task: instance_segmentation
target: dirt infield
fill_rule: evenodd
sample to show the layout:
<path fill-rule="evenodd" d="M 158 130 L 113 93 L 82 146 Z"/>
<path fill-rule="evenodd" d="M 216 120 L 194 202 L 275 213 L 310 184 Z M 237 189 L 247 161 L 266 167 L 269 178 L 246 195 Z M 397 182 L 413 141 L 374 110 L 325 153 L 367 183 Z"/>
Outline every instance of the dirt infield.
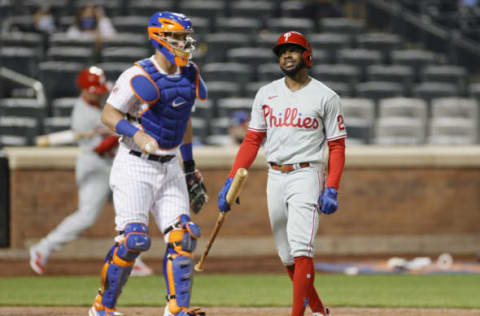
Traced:
<path fill-rule="evenodd" d="M 480 310 L 446 309 L 409 309 L 401 308 L 397 309 L 387 308 L 334 308 L 332 311 L 332 316 L 425 316 L 469 316 L 480 315 Z M 87 315 L 88 307 L 0 307 L 0 315 L 5 316 L 66 316 Z M 255 315 L 264 316 L 289 316 L 289 308 L 236 308 L 232 307 L 228 308 L 212 308 L 205 309 L 208 316 L 251 316 Z M 163 314 L 163 310 L 158 308 L 148 307 L 125 307 L 120 310 L 127 316 L 157 316 Z M 305 316 L 311 316 L 311 312 L 307 312 Z"/>

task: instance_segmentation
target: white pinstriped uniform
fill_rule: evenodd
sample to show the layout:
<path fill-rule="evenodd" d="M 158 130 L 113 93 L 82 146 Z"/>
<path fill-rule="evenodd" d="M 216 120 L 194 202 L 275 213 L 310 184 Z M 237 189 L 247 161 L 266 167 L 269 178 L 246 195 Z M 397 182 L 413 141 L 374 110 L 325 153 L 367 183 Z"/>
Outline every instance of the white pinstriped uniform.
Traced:
<path fill-rule="evenodd" d="M 110 183 L 113 193 L 116 216 L 116 230 L 122 231 L 127 223 L 142 223 L 148 226 L 149 212 L 151 212 L 157 225 L 162 232 L 176 221 L 177 217 L 182 214 L 189 214 L 189 201 L 187 188 L 183 172 L 176 157 L 168 162 L 164 163 L 149 160 L 129 154 L 130 149 L 141 151 L 131 137 L 122 136 L 118 153 L 114 161 L 110 178 Z M 147 105 L 139 101 L 134 94 L 129 82 L 134 75 L 145 74 L 140 67 L 134 65 L 123 72 L 118 79 L 106 102 L 124 113 L 128 113 L 137 118 Z M 177 155 L 178 147 L 167 150 L 157 150 L 156 155 Z M 152 56 L 150 59 L 160 72 L 164 73 Z"/>
<path fill-rule="evenodd" d="M 79 192 L 78 210 L 67 217 L 38 244 L 43 254 L 48 256 L 52 250 L 57 250 L 63 245 L 77 238 L 81 233 L 94 224 L 102 211 L 105 203 L 110 193 L 109 183 L 108 182 L 112 159 L 107 155 L 101 158 L 94 150 L 110 132 L 108 128 L 102 124 L 100 119 L 101 113 L 101 109 L 88 104 L 80 97 L 76 102 L 72 114 L 71 128 L 76 132 L 89 133 L 93 131 L 100 133 L 90 138 L 82 139 L 78 141 L 81 151 L 76 163 L 75 174 Z"/>
<path fill-rule="evenodd" d="M 346 132 L 343 120 L 343 110 L 340 99 L 336 93 L 314 78 L 304 87 L 294 92 L 289 90 L 283 78 L 265 85 L 258 91 L 253 104 L 249 129 L 253 131 L 266 132 L 266 141 L 264 147 L 266 158 L 269 163 L 284 164 L 294 164 L 296 170 L 286 173 L 270 168 L 268 176 L 267 189 L 267 197 L 270 221 L 277 250 L 282 261 L 286 265 L 294 265 L 294 257 L 303 256 L 313 257 L 313 243 L 318 227 L 319 220 L 318 199 L 324 187 L 324 167 L 325 163 L 324 152 L 328 141 L 346 137 Z M 298 164 L 309 161 L 310 167 L 300 168 Z"/>

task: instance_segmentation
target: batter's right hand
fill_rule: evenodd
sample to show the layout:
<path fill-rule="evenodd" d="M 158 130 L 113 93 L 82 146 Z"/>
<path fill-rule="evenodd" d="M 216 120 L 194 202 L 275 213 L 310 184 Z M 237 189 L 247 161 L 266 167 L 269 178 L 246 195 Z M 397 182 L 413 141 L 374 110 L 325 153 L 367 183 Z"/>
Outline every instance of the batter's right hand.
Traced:
<path fill-rule="evenodd" d="M 151 153 L 155 152 L 158 148 L 158 144 L 155 139 L 143 131 L 139 130 L 134 134 L 133 139 L 134 141 L 139 147 L 142 151 L 147 153 Z M 154 148 L 149 148 L 149 150 L 146 149 L 147 144 L 151 144 L 150 146 Z"/>
<path fill-rule="evenodd" d="M 219 211 L 223 212 L 227 212 L 231 209 L 226 199 L 226 196 L 228 192 L 233 181 L 232 177 L 227 178 L 227 179 L 223 188 L 218 194 L 218 207 Z M 236 203 L 240 205 L 240 201 L 238 197 L 237 196 Z"/>

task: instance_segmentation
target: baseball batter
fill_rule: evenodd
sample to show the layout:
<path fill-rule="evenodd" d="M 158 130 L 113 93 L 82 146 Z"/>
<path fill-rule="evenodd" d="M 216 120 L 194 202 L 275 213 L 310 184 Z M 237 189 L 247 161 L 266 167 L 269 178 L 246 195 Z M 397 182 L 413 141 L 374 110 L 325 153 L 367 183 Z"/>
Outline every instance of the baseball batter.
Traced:
<path fill-rule="evenodd" d="M 76 181 L 79 189 L 78 202 L 78 209 L 62 221 L 59 225 L 37 244 L 30 248 L 30 267 L 38 274 L 43 274 L 52 251 L 58 250 L 67 243 L 75 239 L 82 233 L 96 222 L 110 194 L 110 190 L 108 181 L 114 153 L 118 144 L 118 138 L 105 126 L 101 122 L 101 104 L 108 90 L 105 75 L 102 69 L 98 67 L 90 67 L 81 71 L 77 78 L 77 86 L 81 90 L 81 94 L 75 104 L 71 118 L 71 129 L 78 133 L 93 134 L 88 138 L 78 140 L 81 152 L 76 162 Z M 136 268 L 138 275 L 147 275 L 152 273 L 151 269 L 140 261 Z"/>
<path fill-rule="evenodd" d="M 300 33 L 292 31 L 281 35 L 273 49 L 274 53 L 279 57 L 279 64 L 286 77 L 263 86 L 257 93 L 251 111 L 251 119 L 247 134 L 239 149 L 233 167 L 224 187 L 219 193 L 218 207 L 222 211 L 229 211 L 230 207 L 226 200 L 226 194 L 232 182 L 232 178 L 238 168 L 248 168 L 252 163 L 265 136 L 265 154 L 269 166 L 267 188 L 268 211 L 276 247 L 280 258 L 293 282 L 293 297 L 292 316 L 302 316 L 308 304 L 314 316 L 329 315 L 329 311 L 323 304 L 314 287 L 313 243 L 318 227 L 321 212 L 328 214 L 335 212 L 338 206 L 337 193 L 345 159 L 345 143 L 346 131 L 340 99 L 337 94 L 320 82 L 308 75 L 308 69 L 312 64 L 312 51 L 308 40 Z M 329 168 L 324 191 L 324 166 L 328 163 Z M 330 157 L 325 161 L 323 152 L 328 145 Z"/>
<path fill-rule="evenodd" d="M 196 98 L 206 99 L 207 91 L 197 66 L 190 61 L 194 48 L 194 41 L 190 35 L 193 31 L 191 20 L 181 14 L 166 12 L 158 12 L 151 17 L 148 27 L 148 35 L 156 50 L 153 56 L 139 61 L 122 73 L 116 83 L 102 112 L 102 121 L 111 129 L 122 136 L 118 152 L 113 163 L 110 179 L 116 215 L 116 229 L 119 233 L 106 257 L 102 272 L 101 287 L 89 312 L 90 316 L 116 315 L 115 306 L 123 287 L 127 281 L 134 263 L 139 254 L 149 249 L 151 241 L 148 229 L 149 213 L 153 215 L 156 224 L 163 233 L 167 247 L 164 259 L 164 274 L 167 291 L 167 305 L 163 315 L 206 315 L 201 310 L 189 308 L 193 273 L 193 253 L 201 229 L 189 218 L 189 209 L 198 212 L 207 199 L 199 172 L 195 170 L 192 149 L 191 111 Z M 182 155 L 185 173 L 181 169 L 177 156 L 178 149 Z"/>

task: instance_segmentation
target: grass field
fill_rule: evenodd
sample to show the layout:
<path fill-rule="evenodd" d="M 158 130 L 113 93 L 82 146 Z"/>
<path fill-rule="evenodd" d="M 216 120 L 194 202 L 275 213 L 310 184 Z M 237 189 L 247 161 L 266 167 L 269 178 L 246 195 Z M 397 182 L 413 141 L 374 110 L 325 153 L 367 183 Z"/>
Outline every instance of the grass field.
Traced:
<path fill-rule="evenodd" d="M 316 286 L 324 300 L 331 306 L 372 307 L 425 307 L 448 308 L 480 308 L 480 275 L 370 275 L 350 276 L 329 274 L 316 276 Z M 291 305 L 291 283 L 287 276 L 278 274 L 264 275 L 255 274 L 253 275 L 212 274 L 195 276 L 192 305 L 205 306 L 265 306 L 282 307 Z M 91 304 L 99 284 L 99 276 L 53 276 L 51 277 L 28 277 L 0 278 L 0 306 L 87 306 Z M 159 276 L 140 278 L 130 278 L 119 301 L 119 306 L 157 306 L 164 303 L 165 289 L 163 279 Z"/>

